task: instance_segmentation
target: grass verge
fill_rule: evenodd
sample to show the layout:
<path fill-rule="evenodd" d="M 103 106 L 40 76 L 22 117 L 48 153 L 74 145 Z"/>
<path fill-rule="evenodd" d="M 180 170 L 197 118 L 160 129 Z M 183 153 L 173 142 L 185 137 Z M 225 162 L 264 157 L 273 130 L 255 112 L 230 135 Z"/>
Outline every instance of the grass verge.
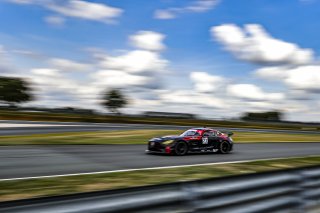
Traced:
<path fill-rule="evenodd" d="M 180 134 L 182 131 L 172 130 L 126 130 L 124 131 L 105 131 L 91 132 L 69 133 L 58 133 L 44 134 L 20 136 L 0 136 L 0 145 L 66 145 L 89 144 L 145 144 L 150 138 L 159 136 Z M 242 132 L 235 132 L 233 138 L 236 143 L 247 142 L 320 142 L 320 134 L 300 134 L 278 133 L 264 133 Z"/>
<path fill-rule="evenodd" d="M 0 201 L 5 201 L 39 197 L 47 196 L 71 194 L 75 193 L 95 191 L 115 189 L 138 186 L 142 186 L 182 181 L 186 181 L 240 174 L 244 174 L 298 167 L 315 165 L 319 165 L 320 161 L 320 156 L 312 156 L 307 157 L 271 160 L 259 160 L 250 162 L 221 164 L 217 165 L 192 166 L 177 168 L 149 170 L 148 169 L 136 171 L 99 174 L 81 175 L 62 177 L 41 178 L 37 179 L 0 181 Z"/>
<path fill-rule="evenodd" d="M 232 127 L 250 128 L 271 129 L 280 129 L 302 130 L 320 131 L 320 125 L 310 125 L 302 123 L 289 123 L 281 122 L 277 123 L 269 122 L 251 122 L 216 120 L 187 119 L 169 118 L 143 117 L 128 116 L 122 115 L 111 115 L 77 114 L 58 113 L 42 112 L 27 112 L 12 110 L 0 110 L 0 120 L 20 120 L 43 121 L 49 121 L 72 122 L 86 122 L 109 123 L 117 123 L 150 124 L 171 125 L 194 126 L 209 126 Z"/>

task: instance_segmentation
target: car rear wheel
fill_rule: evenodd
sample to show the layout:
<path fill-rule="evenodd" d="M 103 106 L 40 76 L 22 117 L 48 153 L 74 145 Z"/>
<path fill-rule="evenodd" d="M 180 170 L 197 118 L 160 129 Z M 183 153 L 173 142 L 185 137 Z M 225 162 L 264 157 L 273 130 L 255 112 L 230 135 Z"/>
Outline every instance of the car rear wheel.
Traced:
<path fill-rule="evenodd" d="M 231 145 L 228 143 L 230 142 L 224 141 L 222 143 L 221 141 L 218 152 L 222 154 L 226 154 L 230 152 L 231 148 Z"/>
<path fill-rule="evenodd" d="M 185 142 L 181 141 L 177 143 L 174 150 L 176 155 L 180 156 L 185 155 L 187 154 L 188 150 L 188 146 Z"/>

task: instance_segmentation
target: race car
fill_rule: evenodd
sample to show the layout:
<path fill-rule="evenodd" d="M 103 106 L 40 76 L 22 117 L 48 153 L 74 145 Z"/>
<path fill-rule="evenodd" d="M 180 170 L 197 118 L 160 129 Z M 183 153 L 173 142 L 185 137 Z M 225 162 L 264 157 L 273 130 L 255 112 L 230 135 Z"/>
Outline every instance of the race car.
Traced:
<path fill-rule="evenodd" d="M 185 155 L 190 152 L 216 152 L 226 154 L 232 151 L 233 147 L 233 139 L 230 137 L 234 134 L 231 132 L 223 132 L 209 128 L 203 127 L 205 128 L 193 128 L 186 131 L 178 136 L 172 136 L 156 137 L 149 140 L 148 145 L 147 153 L 162 153 L 180 155 L 180 156 Z"/>

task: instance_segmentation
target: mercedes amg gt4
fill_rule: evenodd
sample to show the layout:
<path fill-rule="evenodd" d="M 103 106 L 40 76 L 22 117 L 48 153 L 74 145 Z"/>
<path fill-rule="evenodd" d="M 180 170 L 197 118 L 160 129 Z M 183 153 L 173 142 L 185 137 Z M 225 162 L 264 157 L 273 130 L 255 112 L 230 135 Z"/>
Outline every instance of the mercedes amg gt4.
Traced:
<path fill-rule="evenodd" d="M 216 152 L 224 154 L 230 153 L 233 149 L 233 145 L 232 132 L 222 132 L 214 129 L 208 128 L 194 128 L 186 131 L 178 136 L 170 136 L 156 137 L 149 140 L 148 145 L 147 153 L 160 153 L 180 155 L 185 155 L 188 153 L 196 152 L 200 153 L 205 152 Z"/>

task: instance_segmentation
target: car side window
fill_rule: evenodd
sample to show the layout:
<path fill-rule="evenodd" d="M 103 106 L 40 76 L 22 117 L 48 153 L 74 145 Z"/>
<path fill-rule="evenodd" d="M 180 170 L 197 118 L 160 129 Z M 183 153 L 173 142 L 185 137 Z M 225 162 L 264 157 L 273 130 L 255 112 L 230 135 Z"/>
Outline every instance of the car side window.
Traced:
<path fill-rule="evenodd" d="M 215 131 L 208 131 L 204 133 L 203 136 L 209 137 L 212 136 L 216 136 Z"/>
<path fill-rule="evenodd" d="M 205 131 L 207 132 L 204 132 L 203 136 L 206 137 L 210 136 L 210 132 L 209 131 Z"/>
<path fill-rule="evenodd" d="M 211 136 L 213 136 L 213 137 L 217 136 L 217 132 L 215 131 L 211 131 Z"/>
<path fill-rule="evenodd" d="M 196 131 L 192 130 L 188 130 L 182 134 L 180 135 L 184 137 L 191 136 L 199 136 L 200 134 Z"/>
<path fill-rule="evenodd" d="M 198 136 L 201 135 L 197 132 L 196 132 L 191 136 Z"/>

